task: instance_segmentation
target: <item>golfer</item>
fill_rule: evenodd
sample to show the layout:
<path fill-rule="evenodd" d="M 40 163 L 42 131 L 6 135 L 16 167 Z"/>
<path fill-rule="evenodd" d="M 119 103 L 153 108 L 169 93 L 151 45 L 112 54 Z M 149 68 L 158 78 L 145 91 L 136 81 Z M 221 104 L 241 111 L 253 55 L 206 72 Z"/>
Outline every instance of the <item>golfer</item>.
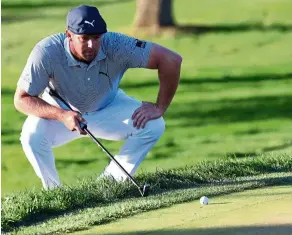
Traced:
<path fill-rule="evenodd" d="M 60 146 L 86 135 L 85 131 L 80 128 L 80 123 L 86 123 L 91 132 L 98 138 L 115 141 L 126 140 L 115 158 L 125 169 L 129 174 L 133 175 L 146 155 L 160 138 L 165 129 L 165 124 L 162 116 L 170 105 L 176 91 L 179 81 L 182 57 L 173 51 L 151 42 L 137 39 L 116 32 L 107 32 L 107 25 L 96 7 L 83 5 L 70 10 L 67 15 L 67 26 L 66 33 L 61 33 L 49 36 L 37 43 L 30 54 L 24 69 L 18 81 L 14 99 L 15 108 L 28 116 L 23 126 L 20 139 L 24 151 L 36 174 L 40 178 L 45 189 L 53 189 L 61 185 L 55 164 L 52 148 Z M 145 68 L 158 70 L 159 88 L 155 103 L 139 101 L 127 95 L 118 87 L 125 72 L 131 68 Z M 119 181 L 126 180 L 126 175 L 111 161 L 102 174 L 102 176 L 110 176 Z M 75 111 L 70 111 L 61 101 L 50 96 L 48 90 L 49 86 L 53 88 L 70 106 Z"/>

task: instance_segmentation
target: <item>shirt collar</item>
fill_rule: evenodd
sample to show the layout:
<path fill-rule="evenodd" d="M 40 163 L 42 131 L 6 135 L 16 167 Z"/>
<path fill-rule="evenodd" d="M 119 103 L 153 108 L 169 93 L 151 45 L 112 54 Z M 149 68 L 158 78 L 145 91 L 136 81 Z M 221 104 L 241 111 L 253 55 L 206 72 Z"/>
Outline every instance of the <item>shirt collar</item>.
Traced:
<path fill-rule="evenodd" d="M 69 39 L 66 37 L 64 41 L 64 45 L 66 57 L 67 57 L 68 65 L 71 66 L 76 66 L 85 67 L 89 66 L 87 64 L 82 62 L 75 59 L 70 50 L 69 43 Z M 98 53 L 94 60 L 91 62 L 90 67 L 96 64 L 97 62 L 106 58 L 106 56 L 102 49 L 101 45 L 98 52 Z"/>

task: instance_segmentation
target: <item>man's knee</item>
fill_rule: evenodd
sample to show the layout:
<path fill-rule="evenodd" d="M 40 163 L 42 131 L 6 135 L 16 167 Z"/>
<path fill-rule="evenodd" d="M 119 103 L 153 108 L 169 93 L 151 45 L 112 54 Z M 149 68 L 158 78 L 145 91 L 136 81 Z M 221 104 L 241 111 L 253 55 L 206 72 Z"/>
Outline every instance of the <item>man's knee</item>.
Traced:
<path fill-rule="evenodd" d="M 44 138 L 44 134 L 40 132 L 22 132 L 20 138 L 21 143 L 23 147 L 29 146 L 32 148 L 39 148 L 42 146 L 48 146 L 49 142 Z"/>
<path fill-rule="evenodd" d="M 46 123 L 44 123 L 48 120 L 38 119 L 40 120 L 27 120 L 24 125 L 20 136 L 20 140 L 22 144 L 22 146 L 29 146 L 33 148 L 35 147 L 39 148 L 42 146 L 48 146 L 49 142 L 46 137 L 47 133 L 46 128 Z"/>
<path fill-rule="evenodd" d="M 159 139 L 161 137 L 165 130 L 165 122 L 163 118 L 161 116 L 160 118 L 152 120 L 147 123 L 145 128 L 149 130 L 151 134 L 152 138 L 157 139 Z"/>

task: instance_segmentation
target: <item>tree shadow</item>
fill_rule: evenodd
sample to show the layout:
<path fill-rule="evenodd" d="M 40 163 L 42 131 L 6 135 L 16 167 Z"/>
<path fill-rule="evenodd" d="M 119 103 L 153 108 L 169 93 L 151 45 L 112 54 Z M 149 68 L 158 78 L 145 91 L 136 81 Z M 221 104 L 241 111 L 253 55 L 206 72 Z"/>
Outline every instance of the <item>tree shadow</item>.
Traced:
<path fill-rule="evenodd" d="M 14 23 L 12 22 L 17 22 L 22 21 L 20 22 L 26 21 L 40 19 L 42 19 L 47 18 L 40 13 L 38 15 L 35 11 L 33 15 L 29 14 L 31 15 L 16 15 L 18 16 L 11 15 L 3 16 L 1 17 L 1 21 L 3 24 Z"/>
<path fill-rule="evenodd" d="M 239 24 L 226 24 L 206 25 L 202 25 L 198 24 L 194 25 L 191 24 L 187 25 L 178 25 L 174 28 L 178 31 L 176 32 L 187 34 L 200 35 L 208 33 L 224 33 L 243 32 L 255 30 L 260 31 L 267 31 L 272 30 L 283 31 L 283 32 L 292 30 L 292 25 L 288 25 L 275 23 L 268 25 L 266 25 L 262 23 L 241 23 Z"/>
<path fill-rule="evenodd" d="M 227 158 L 242 158 L 251 157 L 255 157 L 259 155 L 259 153 L 257 152 L 227 152 L 226 155 Z"/>
<path fill-rule="evenodd" d="M 262 73 L 264 74 L 248 75 L 233 76 L 227 75 L 223 76 L 219 78 L 207 77 L 182 77 L 180 80 L 180 85 L 191 85 L 210 84 L 210 85 L 214 84 L 247 83 L 251 82 L 272 81 L 277 81 L 289 79 L 292 79 L 292 73 L 280 74 L 266 74 Z M 136 83 L 121 83 L 121 88 L 127 89 L 138 88 L 143 88 L 157 86 L 159 85 L 158 81 L 148 81 Z"/>
<path fill-rule="evenodd" d="M 226 155 L 227 158 L 239 158 L 254 157 L 258 156 L 262 154 L 267 153 L 274 151 L 281 150 L 288 148 L 292 146 L 292 144 L 289 140 L 289 142 L 281 144 L 274 146 L 269 147 L 265 147 L 261 149 L 256 152 L 227 152 Z"/>
<path fill-rule="evenodd" d="M 175 103 L 169 108 L 168 112 L 165 116 L 166 119 L 171 120 L 179 120 L 178 124 L 180 127 L 201 126 L 213 124 L 219 124 L 245 122 L 260 121 L 272 119 L 290 119 L 292 114 L 291 103 L 292 95 L 286 95 L 280 96 L 272 95 L 270 96 L 258 96 L 245 98 L 229 99 L 199 101 L 179 103 Z"/>
<path fill-rule="evenodd" d="M 107 233 L 107 235 L 126 235 L 124 234 L 131 235 L 143 234 L 164 235 L 168 234 L 183 235 L 203 235 L 218 234 L 231 235 L 235 234 L 240 235 L 265 234 L 291 235 L 292 227 L 292 222 L 291 224 L 267 225 L 255 225 L 243 226 L 221 227 L 202 228 L 186 229 L 175 229 L 177 228 L 170 229 L 148 230 L 142 230 L 134 232 Z M 87 233 L 85 234 L 92 235 L 96 233 Z"/>
<path fill-rule="evenodd" d="M 288 142 L 280 145 L 268 147 L 263 148 L 262 151 L 264 152 L 268 152 L 277 150 L 281 150 L 292 146 L 292 143 L 290 142 Z"/>
<path fill-rule="evenodd" d="M 1 135 L 4 136 L 8 136 L 16 134 L 19 134 L 20 136 L 20 130 L 17 130 L 9 128 L 4 128 L 2 127 L 1 131 Z"/>
<path fill-rule="evenodd" d="M 15 1 L 1 3 L 1 6 L 2 10 L 11 9 L 17 9 L 15 10 L 22 9 L 31 9 L 40 8 L 61 7 L 74 7 L 79 5 L 84 4 L 84 1 L 72 1 L 60 0 L 58 1 L 28 1 L 30 2 L 25 1 L 13 2 Z M 101 7 L 101 6 L 114 4 L 123 3 L 134 1 L 135 0 L 92 0 L 87 3 L 97 7 Z"/>
<path fill-rule="evenodd" d="M 82 166 L 90 164 L 95 162 L 98 161 L 98 158 L 94 159 L 81 159 L 83 160 L 79 159 L 58 159 L 56 162 L 57 169 L 58 168 L 66 168 L 71 165 L 75 165 Z"/>
<path fill-rule="evenodd" d="M 232 134 L 240 136 L 243 135 L 254 135 L 259 134 L 263 132 L 271 131 L 275 131 L 272 129 L 265 129 L 264 131 L 258 128 L 253 128 L 249 129 L 240 131 L 236 131 Z"/>
<path fill-rule="evenodd" d="M 4 140 L 2 139 L 1 143 L 5 145 L 14 145 L 19 144 L 19 140 Z"/>
<path fill-rule="evenodd" d="M 267 184 L 271 186 L 274 185 L 291 185 L 292 183 L 292 176 L 286 176 L 276 177 L 270 176 L 266 178 L 256 179 L 258 178 L 253 179 L 247 178 L 239 178 L 239 180 L 235 179 L 228 179 L 223 181 L 212 183 L 210 184 L 220 186 L 235 185 L 239 183 L 251 183 L 255 182 Z M 271 171 L 272 170 L 267 169 L 266 173 L 275 173 L 275 170 Z M 258 168 L 261 168 L 261 166 L 258 166 Z M 283 172 L 282 170 L 281 172 Z"/>
<path fill-rule="evenodd" d="M 243 195 L 237 195 L 237 197 L 266 197 L 266 193 L 256 193 L 252 192 L 250 193 L 246 193 Z M 290 197 L 291 193 L 292 192 L 272 192 L 274 193 L 269 192 L 268 195 L 271 196 L 284 196 L 289 195 Z"/>
<path fill-rule="evenodd" d="M 4 96 L 2 95 L 7 96 L 13 96 L 15 92 L 15 90 L 11 88 L 2 87 L 1 90 L 1 95 Z"/>
<path fill-rule="evenodd" d="M 246 83 L 250 82 L 273 81 L 277 81 L 289 79 L 292 79 L 292 73 L 286 73 L 282 74 L 274 73 L 264 73 L 262 74 L 250 75 L 246 74 L 235 76 L 225 75 L 221 77 L 217 78 L 211 77 L 182 77 L 180 80 L 180 85 L 192 85 L 211 84 L 209 85 L 215 84 Z M 132 83 L 128 82 L 122 82 L 119 86 L 123 89 L 133 89 L 142 88 L 155 87 L 159 85 L 158 81 L 154 80 L 149 81 L 149 78 L 147 81 L 143 82 Z M 11 88 L 1 87 L 1 94 L 5 96 L 13 96 L 15 91 L 15 90 Z"/>
<path fill-rule="evenodd" d="M 46 1 L 32 2 L 34 1 L 28 2 L 24 1 L 18 2 L 5 2 L 1 4 L 2 12 L 5 11 L 9 12 L 9 14 L 2 14 L 1 19 L 2 23 L 5 24 L 22 21 L 34 20 L 39 19 L 50 18 L 51 16 L 44 15 L 41 11 L 42 8 L 56 8 L 61 7 L 72 8 L 85 3 L 82 1 L 66 1 L 62 0 L 60 1 Z M 134 0 L 96 0 L 89 3 L 98 7 L 107 5 L 123 3 L 130 2 Z M 65 21 L 64 15 L 57 16 L 53 15 L 54 19 L 63 17 Z M 30 10 L 29 12 L 24 10 Z"/>

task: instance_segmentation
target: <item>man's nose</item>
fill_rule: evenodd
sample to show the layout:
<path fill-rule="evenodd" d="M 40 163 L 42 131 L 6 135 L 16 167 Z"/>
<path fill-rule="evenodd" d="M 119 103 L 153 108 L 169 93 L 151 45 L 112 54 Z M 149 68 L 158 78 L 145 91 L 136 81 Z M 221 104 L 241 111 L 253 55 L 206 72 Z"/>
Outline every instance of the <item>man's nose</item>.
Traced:
<path fill-rule="evenodd" d="M 88 40 L 88 47 L 91 48 L 92 48 L 93 42 L 92 44 L 92 39 Z"/>

